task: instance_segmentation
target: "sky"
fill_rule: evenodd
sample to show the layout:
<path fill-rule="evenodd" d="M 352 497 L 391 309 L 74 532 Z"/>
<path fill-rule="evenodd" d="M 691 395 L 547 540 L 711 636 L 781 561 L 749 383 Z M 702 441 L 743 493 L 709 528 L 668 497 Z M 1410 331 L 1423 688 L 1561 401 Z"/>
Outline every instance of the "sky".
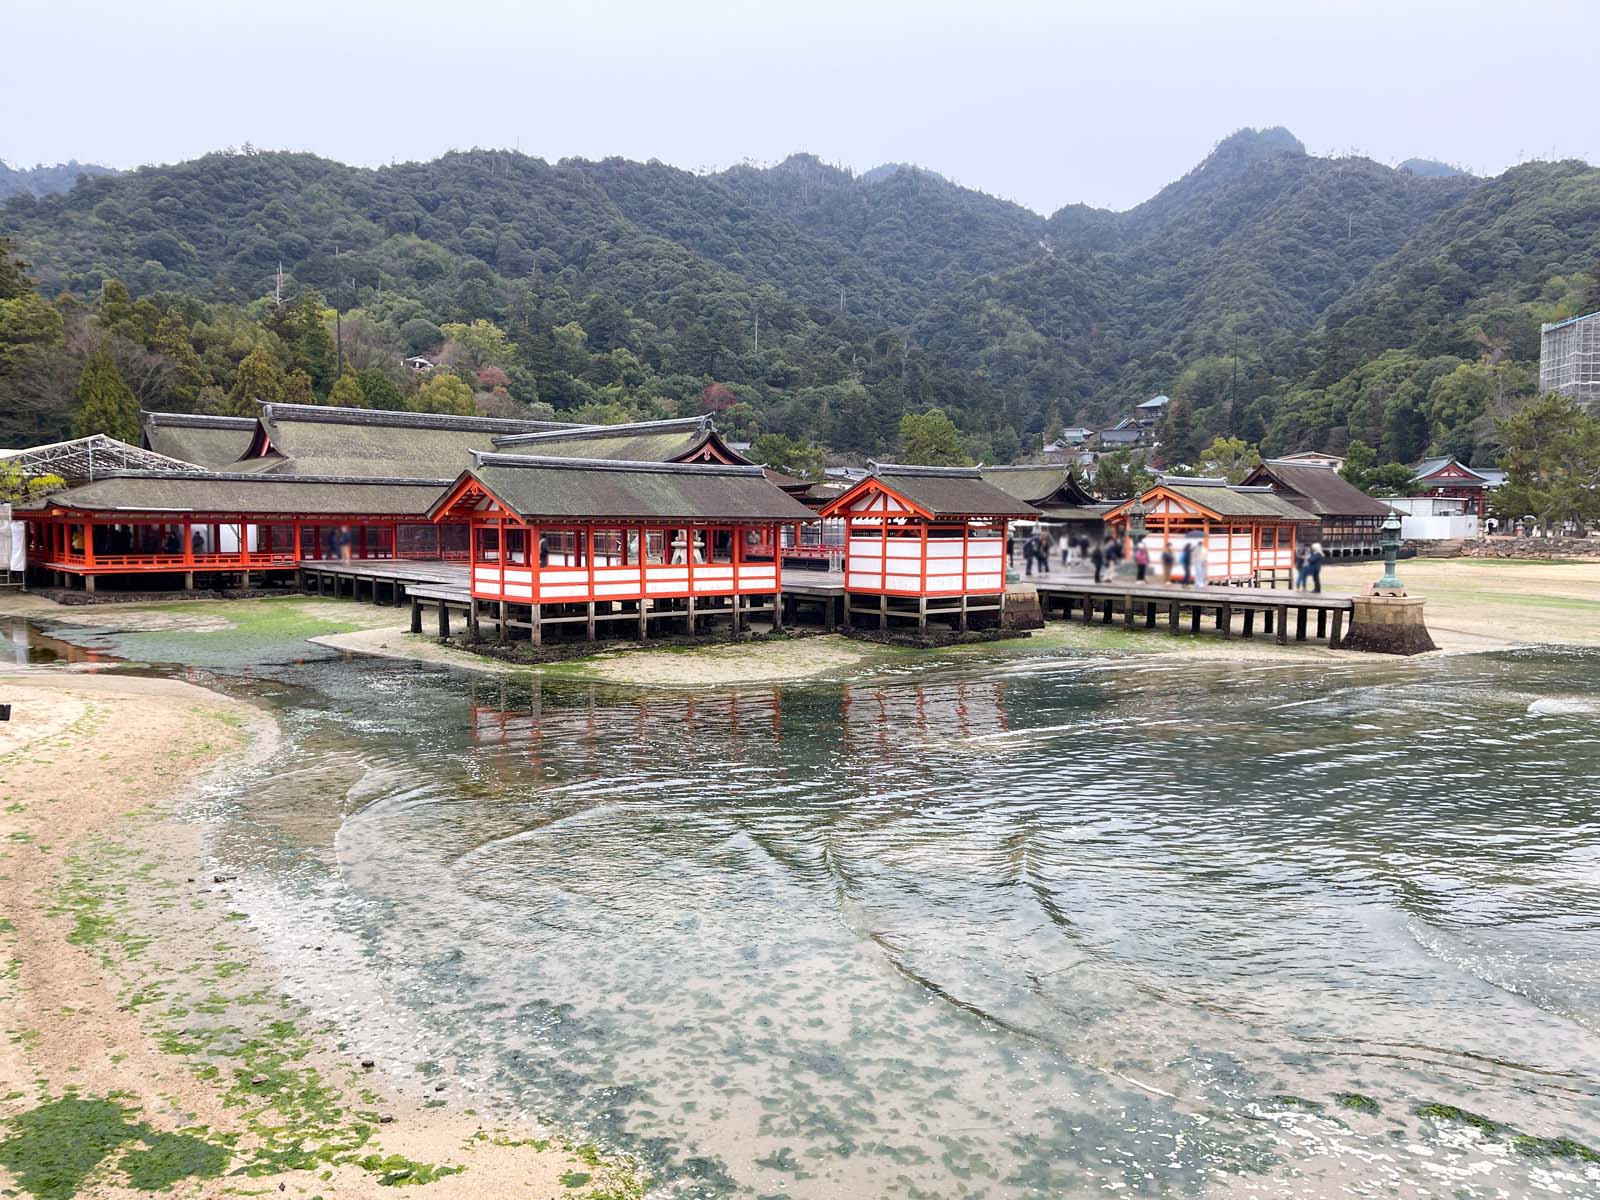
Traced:
<path fill-rule="evenodd" d="M 776 161 L 798 151 L 862 171 L 882 162 L 912 162 L 1047 214 L 1069 202 L 1127 209 L 1184 174 L 1235 128 L 1285 125 L 1315 154 L 1357 153 L 1392 164 L 1415 155 L 1493 175 L 1526 159 L 1600 154 L 1600 129 L 1584 99 L 1600 65 L 1600 2 L 1556 0 L 1534 5 L 1461 0 L 1167 2 L 795 0 L 461 0 L 423 5 L 399 0 L 207 0 L 54 0 L 2 7 L 9 112 L 0 123 L 0 157 L 16 166 L 73 159 L 122 167 L 177 161 L 228 146 L 305 150 L 363 166 L 430 158 L 453 148 L 512 147 L 553 161 L 564 156 L 654 158 L 694 171 Z"/>

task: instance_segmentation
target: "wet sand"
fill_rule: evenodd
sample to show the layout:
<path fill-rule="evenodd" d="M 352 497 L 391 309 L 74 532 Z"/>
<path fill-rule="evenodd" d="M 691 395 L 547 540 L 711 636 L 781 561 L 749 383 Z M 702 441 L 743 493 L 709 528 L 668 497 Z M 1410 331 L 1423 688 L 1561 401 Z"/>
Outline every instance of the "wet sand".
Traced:
<path fill-rule="evenodd" d="M 339 1046 L 337 1029 L 302 1030 L 267 956 L 228 906 L 227 880 L 207 874 L 202 825 L 176 817 L 174 804 L 209 773 L 271 752 L 278 736 L 270 718 L 252 707 L 177 680 L 38 669 L 0 673 L 0 699 L 13 705 L 12 721 L 0 725 L 0 951 L 0 1005 L 7 1034 L 0 1042 L 0 1120 L 25 1119 L 0 1133 L 0 1153 L 49 1158 L 91 1138 L 83 1106 L 59 1103 L 70 1089 L 91 1105 L 113 1097 L 141 1133 L 110 1150 L 70 1194 L 111 1198 L 151 1194 L 130 1186 L 128 1147 L 149 1146 L 180 1196 L 273 1193 L 359 1197 L 391 1196 L 396 1176 L 435 1174 L 431 1196 L 583 1196 L 614 1177 L 588 1153 L 549 1144 L 549 1132 L 489 1124 L 409 1074 L 362 1068 L 359 1048 Z M 291 1136 L 327 1151 L 301 1169 L 276 1169 Z M 27 1134 L 29 1113 L 62 1121 L 50 1134 Z M 12 1181 L 38 1192 L 41 1181 L 23 1165 Z M 638 1194 L 625 1173 L 615 1176 L 618 1197 Z"/>

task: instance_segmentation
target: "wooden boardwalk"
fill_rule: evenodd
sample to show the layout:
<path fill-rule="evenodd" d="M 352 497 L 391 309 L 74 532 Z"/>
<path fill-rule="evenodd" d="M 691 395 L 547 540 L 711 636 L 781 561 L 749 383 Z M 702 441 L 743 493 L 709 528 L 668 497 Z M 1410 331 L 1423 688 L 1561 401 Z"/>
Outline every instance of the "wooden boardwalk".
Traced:
<path fill-rule="evenodd" d="M 1294 641 L 1326 638 L 1331 647 L 1341 642 L 1345 623 L 1354 606 L 1350 597 L 1272 588 L 1223 586 L 1197 588 L 1172 585 L 1082 581 L 1040 581 L 1036 575 L 1033 580 L 1044 618 L 1079 619 L 1091 624 L 1098 615 L 1102 624 L 1111 624 L 1119 615 L 1126 628 L 1157 629 L 1163 619 L 1170 634 L 1180 634 L 1186 625 L 1191 634 L 1198 634 L 1207 619 L 1223 638 L 1234 635 L 1235 618 L 1241 618 L 1243 638 L 1254 638 L 1259 617 L 1262 635 L 1272 635 L 1279 644 L 1288 643 L 1292 620 Z"/>

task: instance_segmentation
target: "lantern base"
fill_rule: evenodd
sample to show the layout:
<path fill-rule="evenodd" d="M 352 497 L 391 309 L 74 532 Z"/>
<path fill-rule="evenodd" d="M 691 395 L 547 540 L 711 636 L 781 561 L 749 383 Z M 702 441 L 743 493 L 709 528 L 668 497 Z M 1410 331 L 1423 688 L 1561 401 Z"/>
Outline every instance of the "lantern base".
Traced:
<path fill-rule="evenodd" d="M 1354 597 L 1351 628 L 1342 643 L 1343 648 L 1378 653 L 1412 655 L 1437 649 L 1426 627 L 1424 619 L 1424 598 L 1390 594 L 1374 594 Z"/>

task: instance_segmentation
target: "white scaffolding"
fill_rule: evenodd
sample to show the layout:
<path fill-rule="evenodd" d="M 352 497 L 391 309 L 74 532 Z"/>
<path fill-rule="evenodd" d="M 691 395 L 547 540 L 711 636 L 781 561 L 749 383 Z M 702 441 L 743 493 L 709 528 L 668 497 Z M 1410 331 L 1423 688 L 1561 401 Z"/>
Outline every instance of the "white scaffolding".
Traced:
<path fill-rule="evenodd" d="M 0 450 L 0 468 L 19 468 L 25 480 L 51 475 L 58 476 L 70 485 L 92 482 L 112 472 L 130 470 L 178 474 L 204 473 L 204 468 L 128 444 L 103 434 L 17 450 Z"/>

